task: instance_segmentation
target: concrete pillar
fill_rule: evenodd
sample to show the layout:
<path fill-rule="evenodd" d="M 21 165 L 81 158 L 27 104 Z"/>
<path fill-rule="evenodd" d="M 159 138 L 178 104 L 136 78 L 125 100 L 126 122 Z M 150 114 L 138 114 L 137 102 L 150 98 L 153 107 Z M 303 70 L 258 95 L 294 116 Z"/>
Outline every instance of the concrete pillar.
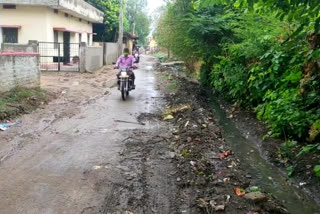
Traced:
<path fill-rule="evenodd" d="M 2 48 L 3 37 L 2 32 L 2 27 L 0 27 L 0 51 Z"/>
<path fill-rule="evenodd" d="M 30 44 L 28 45 L 32 47 L 32 52 L 36 53 L 37 51 L 38 53 L 38 41 L 36 40 L 29 40 L 28 44 Z"/>
<path fill-rule="evenodd" d="M 86 46 L 87 48 L 86 42 L 81 42 L 80 45 L 79 55 L 80 61 L 80 72 L 86 72 Z"/>
<path fill-rule="evenodd" d="M 107 65 L 107 43 L 102 43 L 103 45 L 103 65 Z"/>

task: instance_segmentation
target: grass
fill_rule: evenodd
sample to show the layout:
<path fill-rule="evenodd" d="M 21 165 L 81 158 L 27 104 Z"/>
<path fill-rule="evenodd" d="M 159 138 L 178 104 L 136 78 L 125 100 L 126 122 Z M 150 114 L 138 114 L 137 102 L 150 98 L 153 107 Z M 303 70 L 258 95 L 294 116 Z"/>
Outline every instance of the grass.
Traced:
<path fill-rule="evenodd" d="M 162 75 L 162 79 L 166 81 L 168 84 L 168 89 L 171 93 L 172 92 L 176 91 L 179 86 L 179 81 L 172 76 L 172 75 L 166 73 Z"/>
<path fill-rule="evenodd" d="M 168 90 L 172 92 L 176 91 L 178 87 L 178 81 L 176 80 L 171 80 L 171 81 L 168 87 Z"/>
<path fill-rule="evenodd" d="M 11 119 L 19 115 L 33 110 L 40 106 L 42 104 L 46 103 L 48 100 L 47 92 L 45 90 L 39 89 L 16 88 L 12 90 L 1 95 L 0 96 L 0 120 Z"/>
<path fill-rule="evenodd" d="M 152 55 L 153 56 L 159 59 L 161 61 L 159 62 L 163 62 L 167 61 L 167 54 L 166 54 L 159 52 Z"/>

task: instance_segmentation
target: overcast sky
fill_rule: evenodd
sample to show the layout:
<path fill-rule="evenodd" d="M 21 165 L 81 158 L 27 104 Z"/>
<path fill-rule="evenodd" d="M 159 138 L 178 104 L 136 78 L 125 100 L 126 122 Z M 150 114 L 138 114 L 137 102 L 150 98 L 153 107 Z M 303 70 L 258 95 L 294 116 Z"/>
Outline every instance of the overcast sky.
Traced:
<path fill-rule="evenodd" d="M 164 5 L 164 4 L 163 0 L 148 0 L 149 15 L 151 13 L 159 7 L 163 5 Z"/>

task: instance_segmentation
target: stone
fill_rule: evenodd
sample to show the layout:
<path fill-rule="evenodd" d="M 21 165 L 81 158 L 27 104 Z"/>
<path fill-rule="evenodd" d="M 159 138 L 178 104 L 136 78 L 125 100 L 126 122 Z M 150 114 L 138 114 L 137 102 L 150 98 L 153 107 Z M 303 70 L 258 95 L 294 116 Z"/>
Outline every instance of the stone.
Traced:
<path fill-rule="evenodd" d="M 225 209 L 225 205 L 219 205 L 215 207 L 215 211 L 224 211 Z"/>
<path fill-rule="evenodd" d="M 176 153 L 174 152 L 169 152 L 168 154 L 169 158 L 173 159 L 174 158 L 176 157 Z"/>
<path fill-rule="evenodd" d="M 252 193 L 248 193 L 243 197 L 246 199 L 250 201 L 252 201 L 256 203 L 258 202 L 262 202 L 267 200 L 267 196 L 264 194 L 260 192 L 250 192 Z"/>

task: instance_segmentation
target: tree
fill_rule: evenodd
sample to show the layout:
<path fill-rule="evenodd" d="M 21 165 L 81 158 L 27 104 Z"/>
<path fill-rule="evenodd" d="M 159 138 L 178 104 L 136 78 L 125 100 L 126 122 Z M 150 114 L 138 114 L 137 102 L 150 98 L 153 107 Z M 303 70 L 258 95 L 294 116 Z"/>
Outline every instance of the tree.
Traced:
<path fill-rule="evenodd" d="M 267 0 L 263 1 L 259 0 L 196 0 L 193 2 L 196 9 L 209 7 L 220 4 L 227 5 L 232 5 L 238 8 L 248 8 L 256 11 L 262 13 L 268 12 L 272 11 L 277 13 L 281 20 L 282 19 L 286 18 L 290 21 L 295 20 L 301 24 L 301 28 L 297 31 L 301 31 L 302 27 L 310 25 L 310 23 L 313 23 L 312 27 L 313 27 L 315 32 L 318 33 L 320 28 L 320 5 L 319 0 Z"/>
<path fill-rule="evenodd" d="M 127 1 L 126 12 L 126 16 L 128 20 L 129 27 L 129 31 L 136 33 L 139 38 L 139 41 L 140 45 L 146 45 L 146 39 L 148 36 L 150 32 L 150 19 L 147 14 L 147 10 L 146 5 L 147 7 L 147 1 L 145 0 L 129 0 Z"/>
<path fill-rule="evenodd" d="M 104 23 L 102 24 L 94 24 L 94 31 L 98 33 L 97 34 L 94 38 L 95 41 L 112 42 L 113 42 L 117 41 L 119 22 L 119 13 L 120 1 L 118 0 L 86 0 L 86 1 L 105 13 Z M 128 28 L 128 22 L 126 18 L 124 18 L 124 29 L 127 30 Z"/>

